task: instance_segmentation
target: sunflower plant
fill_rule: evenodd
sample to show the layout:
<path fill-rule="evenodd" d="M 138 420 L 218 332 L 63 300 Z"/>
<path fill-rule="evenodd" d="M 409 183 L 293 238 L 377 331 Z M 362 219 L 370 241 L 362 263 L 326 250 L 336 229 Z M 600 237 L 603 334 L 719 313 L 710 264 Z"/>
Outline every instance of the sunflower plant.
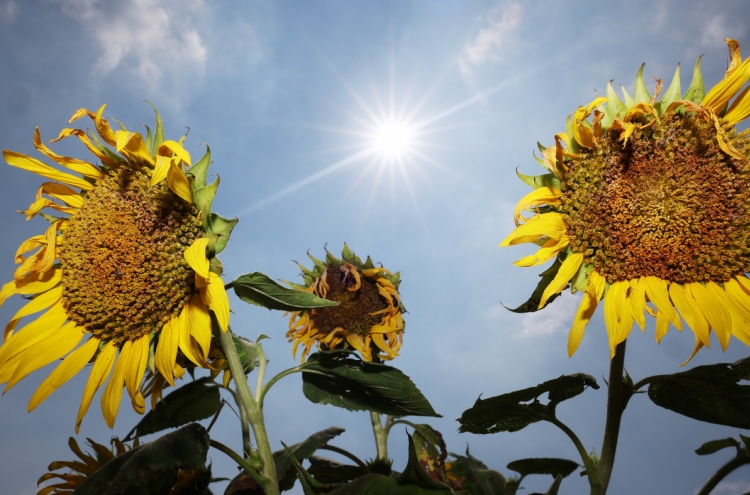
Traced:
<path fill-rule="evenodd" d="M 637 73 L 633 97 L 623 87 L 621 100 L 609 82 L 606 93 L 567 116 L 565 131 L 555 135 L 552 146 L 540 146 L 539 163 L 547 172 L 538 176 L 517 175 L 533 189 L 517 203 L 514 215 L 516 227 L 501 243 L 501 247 L 530 243 L 539 248 L 514 263 L 521 267 L 533 267 L 552 261 L 529 300 L 511 311 L 522 313 L 543 310 L 567 289 L 582 296 L 569 333 L 567 352 L 572 358 L 597 307 L 602 303 L 611 363 L 608 384 L 607 414 L 601 451 L 588 451 L 574 432 L 557 418 L 557 405 L 599 385 L 593 377 L 585 374 L 567 375 L 530 388 L 479 401 L 460 418 L 461 430 L 482 434 L 518 430 L 538 421 L 547 421 L 559 427 L 572 441 L 580 455 L 593 495 L 606 493 L 612 472 L 622 414 L 632 396 L 648 386 L 648 397 L 656 404 L 694 419 L 741 428 L 750 427 L 745 411 L 748 386 L 738 383 L 747 377 L 748 361 L 699 367 L 682 373 L 645 378 L 635 383 L 624 370 L 625 341 L 636 324 L 644 332 L 649 316 L 653 318 L 657 345 L 672 326 L 679 331 L 689 327 L 695 337 L 695 347 L 683 366 L 702 348 L 711 346 L 711 333 L 725 351 L 733 338 L 750 346 L 750 253 L 748 239 L 750 216 L 750 130 L 740 131 L 736 127 L 750 115 L 750 88 L 742 89 L 750 77 L 750 59 L 742 60 L 738 42 L 727 38 L 730 60 L 724 78 L 706 92 L 698 59 L 689 88 L 682 92 L 679 65 L 667 89 L 659 78 L 651 95 L 643 78 L 643 64 Z M 711 481 L 713 487 L 730 469 Z M 547 394 L 547 404 L 539 399 Z"/>

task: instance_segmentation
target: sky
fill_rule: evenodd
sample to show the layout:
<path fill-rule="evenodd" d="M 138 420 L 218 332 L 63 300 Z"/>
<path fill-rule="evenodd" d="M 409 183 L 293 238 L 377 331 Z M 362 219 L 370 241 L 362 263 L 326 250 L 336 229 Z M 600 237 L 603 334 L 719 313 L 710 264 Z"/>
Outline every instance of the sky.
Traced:
<path fill-rule="evenodd" d="M 253 2 L 153 0 L 1 0 L 0 5 L 0 147 L 37 156 L 32 144 L 35 125 L 46 142 L 55 137 L 76 109 L 106 107 L 105 116 L 118 119 L 131 130 L 154 121 L 147 99 L 159 107 L 168 138 L 176 139 L 189 128 L 186 147 L 195 158 L 210 144 L 213 162 L 210 171 L 222 178 L 213 211 L 241 219 L 222 258 L 226 281 L 246 272 L 261 271 L 275 279 L 297 281 L 307 252 L 322 258 L 325 246 L 336 255 L 345 241 L 354 251 L 402 274 L 401 294 L 407 310 L 404 348 L 392 364 L 408 374 L 442 417 L 425 420 L 443 433 L 450 452 L 470 453 L 506 475 L 508 462 L 524 457 L 562 457 L 580 461 L 571 442 L 550 424 L 535 424 L 517 433 L 487 435 L 459 434 L 456 419 L 477 400 L 531 386 L 566 373 L 586 372 L 602 382 L 608 371 L 608 344 L 601 311 L 597 312 L 575 356 L 566 356 L 567 335 L 579 298 L 567 293 L 544 311 L 523 315 L 502 308 L 522 303 L 537 284 L 539 270 L 511 265 L 530 250 L 497 248 L 513 227 L 514 203 L 529 191 L 514 175 L 544 173 L 531 156 L 538 141 L 548 146 L 564 127 L 565 117 L 603 92 L 609 79 L 633 91 L 635 73 L 642 62 L 650 90 L 654 75 L 668 82 L 681 62 L 683 88 L 688 86 L 693 64 L 700 55 L 707 88 L 722 79 L 728 58 L 724 37 L 736 38 L 750 54 L 750 3 L 676 0 L 611 2 L 415 0 L 356 2 L 317 1 Z M 728 450 L 703 458 L 693 452 L 706 441 L 748 432 L 699 422 L 656 407 L 643 395 L 634 397 L 625 413 L 610 493 L 694 493 L 732 455 Z M 73 459 L 67 445 L 87 374 L 78 375 L 29 415 L 25 405 L 51 367 L 36 372 L 0 398 L 0 476 L 5 494 L 31 495 L 50 461 Z M 266 397 L 266 422 L 274 450 L 332 425 L 347 429 L 334 443 L 366 459 L 376 456 L 368 415 L 310 403 L 302 394 L 299 374 L 281 380 Z M 41 217 L 28 221 L 15 212 L 29 206 L 41 180 L 33 174 L 6 166 L 0 169 L 0 280 L 11 280 L 17 245 L 46 228 Z M 625 365 L 632 378 L 677 372 L 695 343 L 691 334 L 672 329 L 657 347 L 652 318 L 645 332 L 632 331 Z M 265 333 L 270 376 L 294 365 L 283 314 L 249 306 L 230 294 L 233 330 L 249 339 Z M 558 417 L 576 431 L 587 449 L 600 451 L 606 399 L 605 388 L 590 391 L 558 407 Z M 114 430 L 106 428 L 96 398 L 77 437 L 106 443 L 112 435 L 124 436 L 139 419 L 124 400 Z M 717 344 L 700 352 L 690 365 L 731 362 L 750 354 L 745 346 L 734 339 L 725 354 Z M 240 451 L 239 421 L 225 410 L 211 434 Z M 750 470 L 738 470 L 715 489 L 717 495 L 741 494 L 750 490 Z M 394 431 L 389 442 L 395 469 L 403 469 L 407 454 L 406 433 Z M 223 454 L 210 451 L 215 475 L 232 477 L 237 471 Z M 562 483 L 561 495 L 587 492 L 586 480 L 574 473 Z M 52 144 L 56 153 L 90 159 L 77 141 Z M 551 477 L 525 479 L 521 493 L 545 492 Z M 17 297 L 0 308 L 0 318 L 8 320 L 24 301 Z M 406 144 L 407 151 L 397 156 L 382 151 Z"/>

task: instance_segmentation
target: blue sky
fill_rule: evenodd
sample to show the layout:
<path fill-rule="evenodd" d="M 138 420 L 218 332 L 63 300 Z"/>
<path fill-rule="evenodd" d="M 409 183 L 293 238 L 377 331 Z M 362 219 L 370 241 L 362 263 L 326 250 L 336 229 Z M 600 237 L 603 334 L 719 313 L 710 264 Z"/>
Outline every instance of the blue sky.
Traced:
<path fill-rule="evenodd" d="M 223 257 L 227 280 L 245 272 L 262 271 L 276 279 L 295 280 L 306 252 L 322 257 L 324 244 L 335 254 L 345 241 L 353 250 L 402 273 L 402 297 L 408 310 L 404 349 L 393 364 L 411 376 L 443 418 L 428 421 L 444 433 L 450 451 L 462 453 L 469 443 L 472 454 L 507 475 L 506 463 L 522 457 L 558 456 L 578 460 L 574 449 L 561 432 L 548 425 L 533 425 L 519 433 L 484 436 L 457 433 L 456 419 L 482 393 L 487 397 L 530 386 L 564 373 L 585 372 L 600 378 L 608 372 L 608 347 L 601 314 L 597 314 L 574 358 L 566 356 L 567 331 L 579 300 L 568 293 L 542 313 L 515 315 L 500 306 L 521 304 L 536 284 L 538 270 L 515 268 L 511 262 L 527 253 L 524 248 L 500 249 L 496 246 L 512 228 L 512 207 L 527 190 L 513 172 L 540 173 L 532 154 L 538 140 L 547 145 L 564 127 L 565 116 L 603 91 L 610 78 L 632 90 L 636 70 L 645 61 L 644 75 L 670 80 L 679 61 L 686 87 L 695 59 L 703 53 L 703 72 L 708 88 L 722 77 L 728 60 L 724 37 L 737 38 L 748 54 L 750 5 L 741 1 L 704 2 L 679 0 L 611 2 L 413 0 L 372 2 L 225 2 L 162 0 L 51 0 L 27 1 L 0 0 L 0 148 L 33 154 L 33 128 L 38 125 L 45 141 L 55 137 L 75 110 L 109 104 L 105 113 L 132 128 L 154 121 L 147 99 L 161 110 L 168 137 L 176 138 L 190 128 L 186 146 L 193 156 L 201 156 L 204 142 L 211 146 L 214 172 L 222 181 L 213 209 L 241 220 Z M 743 432 L 705 424 L 667 412 L 638 395 L 626 412 L 610 493 L 694 493 L 729 456 L 728 451 L 705 459 L 692 453 L 702 442 Z M 49 462 L 72 457 L 67 447 L 86 375 L 76 377 L 31 414 L 25 413 L 28 399 L 49 370 L 42 369 L 0 399 L 0 473 L 4 493 L 30 495 Z M 315 431 L 335 425 L 348 430 L 335 443 L 366 459 L 376 454 L 367 416 L 309 403 L 302 395 L 299 376 L 283 380 L 266 398 L 266 417 L 273 446 L 297 442 Z M 44 220 L 28 221 L 14 212 L 30 205 L 40 178 L 6 166 L 0 177 L 0 209 L 4 234 L 0 239 L 0 279 L 12 278 L 14 252 L 21 241 L 42 231 Z M 634 378 L 675 371 L 692 349 L 694 337 L 673 330 L 656 346 L 652 320 L 644 335 L 633 331 L 625 366 Z M 233 330 L 250 338 L 265 332 L 270 374 L 294 365 L 282 314 L 248 306 L 233 297 Z M 367 135 L 392 113 L 398 120 L 408 115 L 421 132 L 403 165 L 383 163 L 371 151 Z M 601 388 L 559 407 L 559 417 L 577 431 L 587 448 L 600 450 L 606 392 Z M 138 419 L 123 403 L 114 431 L 106 429 L 96 399 L 78 435 L 106 442 L 111 434 L 123 436 Z M 724 355 L 717 346 L 701 351 L 692 364 L 730 362 L 748 355 L 747 347 L 734 340 Z M 234 415 L 225 412 L 213 431 L 219 439 L 239 449 L 239 426 Z M 739 470 L 714 493 L 739 494 L 750 490 L 750 472 Z M 394 431 L 389 448 L 398 470 L 406 461 L 406 436 Z M 216 474 L 231 477 L 236 472 L 222 454 L 211 451 Z M 587 483 L 575 474 L 563 483 L 561 494 L 583 493 Z M 57 153 L 89 158 L 79 143 L 54 144 Z M 545 490 L 550 478 L 528 478 L 525 493 Z M 23 301 L 11 299 L 0 311 L 7 321 Z"/>

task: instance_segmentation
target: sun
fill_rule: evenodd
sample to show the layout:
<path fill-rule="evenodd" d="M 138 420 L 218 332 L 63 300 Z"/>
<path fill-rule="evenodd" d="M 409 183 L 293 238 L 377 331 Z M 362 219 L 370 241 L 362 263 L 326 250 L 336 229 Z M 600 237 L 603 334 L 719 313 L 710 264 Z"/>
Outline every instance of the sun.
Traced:
<path fill-rule="evenodd" d="M 415 142 L 414 130 L 410 128 L 402 122 L 388 122 L 380 125 L 373 134 L 373 149 L 384 158 L 389 159 L 396 159 L 403 158 L 412 149 Z"/>

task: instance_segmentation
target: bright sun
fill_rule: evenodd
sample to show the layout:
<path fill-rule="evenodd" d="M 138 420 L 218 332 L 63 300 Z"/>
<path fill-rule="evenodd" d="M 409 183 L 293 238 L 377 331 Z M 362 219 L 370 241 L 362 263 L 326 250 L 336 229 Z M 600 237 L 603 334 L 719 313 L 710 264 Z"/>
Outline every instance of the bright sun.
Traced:
<path fill-rule="evenodd" d="M 386 158 L 396 158 L 403 157 L 413 145 L 413 131 L 403 124 L 395 122 L 381 124 L 374 133 L 373 148 Z"/>

